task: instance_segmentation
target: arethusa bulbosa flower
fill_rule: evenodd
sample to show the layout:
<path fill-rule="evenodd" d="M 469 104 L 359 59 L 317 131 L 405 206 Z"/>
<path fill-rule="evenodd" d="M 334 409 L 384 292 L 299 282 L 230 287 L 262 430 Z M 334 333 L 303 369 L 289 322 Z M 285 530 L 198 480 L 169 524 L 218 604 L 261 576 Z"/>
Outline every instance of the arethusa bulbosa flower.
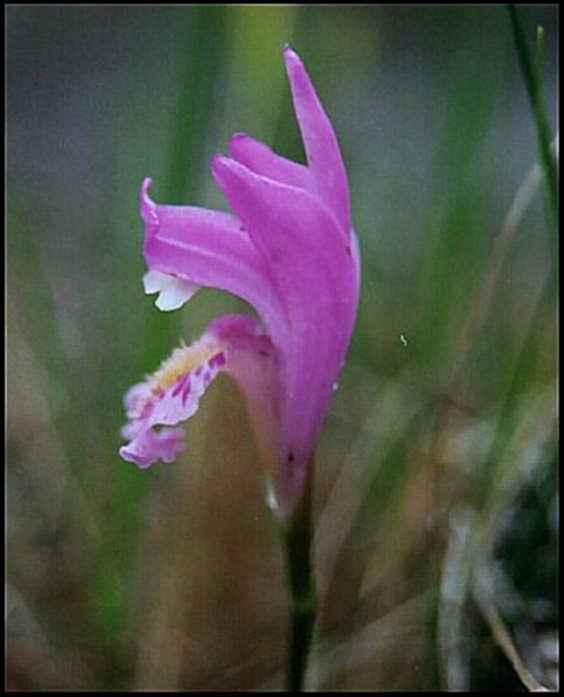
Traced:
<path fill-rule="evenodd" d="M 275 154 L 268 146 L 242 134 L 235 134 L 229 141 L 229 156 L 215 155 L 211 171 L 233 214 L 191 206 L 161 205 L 149 198 L 151 180 L 146 178 L 141 187 L 141 213 L 145 226 L 143 254 L 148 268 L 143 280 L 146 293 L 158 293 L 157 306 L 162 310 L 178 309 L 201 287 L 219 288 L 243 299 L 255 309 L 257 316 L 231 315 L 215 319 L 196 343 L 176 348 L 155 373 L 129 390 L 124 398 L 128 419 L 122 435 L 130 441 L 119 450 L 122 457 L 144 468 L 159 460 L 171 463 L 183 449 L 183 431 L 178 425 L 196 412 L 200 398 L 218 373 L 224 370 L 236 380 L 245 397 L 259 446 L 268 466 L 280 517 L 288 517 L 301 497 L 307 471 L 333 390 L 344 361 L 354 324 L 358 302 L 360 262 L 357 239 L 352 226 L 347 176 L 335 133 L 298 55 L 288 46 L 283 51 L 296 115 L 306 152 L 307 167 Z"/>

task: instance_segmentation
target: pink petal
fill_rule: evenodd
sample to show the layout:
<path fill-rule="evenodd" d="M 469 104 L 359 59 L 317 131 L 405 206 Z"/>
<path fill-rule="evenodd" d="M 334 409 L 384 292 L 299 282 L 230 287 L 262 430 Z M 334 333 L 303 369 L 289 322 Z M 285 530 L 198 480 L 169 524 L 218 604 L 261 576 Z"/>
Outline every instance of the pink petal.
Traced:
<path fill-rule="evenodd" d="M 334 218 L 320 202 L 306 191 L 275 182 L 252 172 L 241 164 L 223 156 L 215 156 L 212 170 L 230 205 L 244 223 L 253 241 L 268 262 L 269 272 L 291 322 L 291 330 L 287 337 L 272 337 L 275 344 L 280 344 L 285 363 L 283 367 L 286 397 L 284 409 L 282 442 L 287 445 L 279 468 L 286 478 L 295 476 L 295 482 L 280 484 L 282 488 L 299 486 L 332 392 L 332 386 L 343 362 L 355 316 L 357 300 L 357 265 Z"/>
<path fill-rule="evenodd" d="M 351 225 L 349 195 L 346 172 L 334 130 L 317 96 L 316 92 L 300 59 L 290 47 L 286 46 L 284 53 L 286 68 L 291 88 L 296 116 L 299 124 L 307 156 L 309 168 L 315 181 L 319 195 L 328 207 L 332 210 L 346 237 L 348 237 Z"/>
<path fill-rule="evenodd" d="M 268 282 L 263 261 L 251 242 L 239 219 L 229 214 L 191 206 L 158 205 L 151 200 L 148 193 L 152 180 L 146 179 L 143 183 L 141 193 L 141 210 L 145 225 L 144 256 L 149 269 L 177 276 L 193 284 L 221 289 L 240 297 L 254 306 L 267 323 L 279 321 L 280 317 L 275 317 L 279 302 Z"/>
<path fill-rule="evenodd" d="M 282 157 L 273 152 L 271 148 L 245 134 L 237 133 L 232 136 L 229 142 L 229 150 L 231 157 L 255 172 L 278 182 L 315 192 L 315 183 L 307 167 Z"/>

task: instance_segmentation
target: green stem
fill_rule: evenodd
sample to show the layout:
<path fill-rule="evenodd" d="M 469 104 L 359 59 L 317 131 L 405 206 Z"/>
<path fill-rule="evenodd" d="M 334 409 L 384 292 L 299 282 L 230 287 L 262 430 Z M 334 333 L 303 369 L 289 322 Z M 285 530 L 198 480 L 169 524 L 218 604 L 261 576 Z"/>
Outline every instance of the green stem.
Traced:
<path fill-rule="evenodd" d="M 308 655 L 311 645 L 316 612 L 315 593 L 315 585 L 311 562 L 312 548 L 312 530 L 311 517 L 313 466 L 311 461 L 308 470 L 308 475 L 302 500 L 284 530 L 284 538 L 290 595 L 289 651 L 286 678 L 287 691 L 296 692 L 302 691 L 307 664 Z"/>
<path fill-rule="evenodd" d="M 538 299 L 522 346 L 518 353 L 516 365 L 512 375 L 507 394 L 502 404 L 493 440 L 484 463 L 487 468 L 484 483 L 484 500 L 495 491 L 493 485 L 496 480 L 500 480 L 501 474 L 496 468 L 495 463 L 502 463 L 504 450 L 510 439 L 509 435 L 515 428 L 515 421 L 520 401 L 519 397 L 524 385 L 529 384 L 527 381 L 536 364 L 542 342 L 539 336 L 545 317 L 545 310 L 556 297 L 556 289 L 557 279 L 553 270 L 549 275 L 543 287 Z"/>
<path fill-rule="evenodd" d="M 556 215 L 558 208 L 558 192 L 557 177 L 555 161 L 550 151 L 550 144 L 551 140 L 550 131 L 542 103 L 542 93 L 540 75 L 540 70 L 535 70 L 530 55 L 525 35 L 515 5 L 509 4 L 508 9 L 516 48 L 527 91 L 532 108 L 536 125 L 542 164 L 545 175 L 552 211 Z"/>

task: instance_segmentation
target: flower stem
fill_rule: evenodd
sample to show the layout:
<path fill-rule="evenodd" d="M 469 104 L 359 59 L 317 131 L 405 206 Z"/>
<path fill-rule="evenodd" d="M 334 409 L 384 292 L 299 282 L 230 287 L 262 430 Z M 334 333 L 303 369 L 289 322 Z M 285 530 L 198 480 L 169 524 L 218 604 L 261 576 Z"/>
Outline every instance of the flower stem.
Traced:
<path fill-rule="evenodd" d="M 312 572 L 311 559 L 312 528 L 311 523 L 313 463 L 310 463 L 306 485 L 302 499 L 284 531 L 284 537 L 290 596 L 289 648 L 286 679 L 287 691 L 297 692 L 302 691 L 307 664 L 307 660 L 312 638 L 316 612 L 314 576 Z"/>

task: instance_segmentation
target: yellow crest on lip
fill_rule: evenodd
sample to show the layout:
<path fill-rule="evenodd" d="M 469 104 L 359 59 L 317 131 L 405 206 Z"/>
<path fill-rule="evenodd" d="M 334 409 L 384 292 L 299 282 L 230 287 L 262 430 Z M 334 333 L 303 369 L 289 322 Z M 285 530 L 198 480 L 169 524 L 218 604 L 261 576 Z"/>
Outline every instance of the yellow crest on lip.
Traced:
<path fill-rule="evenodd" d="M 157 370 L 148 379 L 154 393 L 168 388 L 172 385 L 182 376 L 208 360 L 222 348 L 219 345 L 208 340 L 200 339 L 189 346 L 183 345 L 174 349 L 171 355 L 163 361 Z"/>

